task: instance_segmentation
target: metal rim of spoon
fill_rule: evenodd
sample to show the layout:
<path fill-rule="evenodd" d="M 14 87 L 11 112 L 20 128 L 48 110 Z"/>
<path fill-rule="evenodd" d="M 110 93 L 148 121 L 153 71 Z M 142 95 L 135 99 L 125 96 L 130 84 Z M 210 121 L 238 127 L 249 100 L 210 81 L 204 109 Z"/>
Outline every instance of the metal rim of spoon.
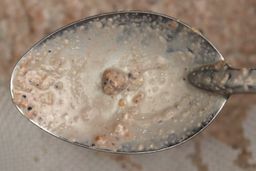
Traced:
<path fill-rule="evenodd" d="M 84 144 L 76 142 L 72 142 L 65 138 L 55 134 L 44 128 L 40 127 L 40 125 L 32 120 L 29 120 L 43 130 L 52 135 L 67 142 L 80 146 L 98 151 L 102 151 L 111 153 L 128 154 L 141 154 L 150 153 L 154 152 L 161 151 L 175 147 L 186 142 L 206 128 L 216 117 L 224 105 L 229 96 L 233 93 L 252 92 L 252 90 L 256 91 L 256 87 L 252 87 L 251 84 L 247 86 L 243 86 L 242 82 L 247 78 L 247 82 L 254 72 L 242 70 L 232 69 L 226 65 L 223 65 L 224 58 L 222 56 L 219 52 L 202 34 L 191 27 L 175 18 L 165 15 L 153 12 L 137 11 L 122 11 L 120 12 L 113 12 L 101 14 L 89 17 L 72 23 L 57 30 L 44 38 L 38 42 L 27 51 L 23 56 L 24 56 L 33 48 L 51 38 L 56 34 L 66 29 L 71 29 L 77 25 L 77 24 L 87 22 L 94 19 L 107 16 L 118 15 L 130 14 L 139 15 L 149 15 L 162 17 L 168 20 L 176 22 L 186 28 L 191 30 L 207 43 L 207 46 L 211 46 L 211 47 L 218 57 L 217 61 L 221 64 L 203 66 L 199 68 L 188 74 L 188 80 L 195 86 L 199 88 L 204 89 L 208 91 L 213 91 L 223 95 L 226 99 L 216 110 L 212 118 L 206 123 L 198 130 L 190 136 L 182 141 L 172 145 L 158 149 L 149 151 L 129 151 L 131 152 L 123 151 L 110 151 L 105 149 L 93 148 Z M 14 77 L 14 73 L 12 73 L 10 87 L 12 99 L 14 97 L 12 92 L 13 86 L 12 82 Z M 237 82 L 235 81 L 236 75 L 243 76 L 241 80 Z M 16 107 L 24 117 L 23 111 L 15 104 Z M 18 61 L 15 67 L 20 62 Z"/>

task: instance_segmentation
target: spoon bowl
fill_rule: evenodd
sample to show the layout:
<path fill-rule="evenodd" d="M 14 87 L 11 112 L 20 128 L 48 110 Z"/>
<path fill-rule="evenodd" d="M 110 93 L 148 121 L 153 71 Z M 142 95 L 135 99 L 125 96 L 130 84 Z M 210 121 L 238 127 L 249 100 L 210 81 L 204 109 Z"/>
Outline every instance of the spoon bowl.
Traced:
<path fill-rule="evenodd" d="M 130 11 L 128 12 L 120 12 L 108 13 L 86 18 L 61 28 L 42 39 L 26 52 L 16 65 L 11 78 L 10 88 L 13 101 L 20 113 L 40 128 L 54 136 L 71 143 L 91 149 L 109 152 L 129 154 L 134 154 L 154 152 L 171 148 L 185 142 L 206 128 L 215 118 L 227 100 L 227 96 L 201 90 L 190 84 L 187 75 L 200 66 L 211 65 L 225 60 L 217 49 L 199 32 L 193 28 L 174 18 L 164 15 L 151 12 Z"/>

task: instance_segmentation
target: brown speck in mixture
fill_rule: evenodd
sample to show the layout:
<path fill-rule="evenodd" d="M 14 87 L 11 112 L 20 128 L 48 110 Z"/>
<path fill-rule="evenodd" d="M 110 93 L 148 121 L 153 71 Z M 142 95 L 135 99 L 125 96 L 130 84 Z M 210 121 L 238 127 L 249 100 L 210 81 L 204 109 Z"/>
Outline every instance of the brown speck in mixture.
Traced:
<path fill-rule="evenodd" d="M 32 111 L 32 109 L 24 114 L 30 119 L 34 119 L 37 115 L 38 114 L 34 111 Z"/>
<path fill-rule="evenodd" d="M 27 108 L 28 104 L 28 102 L 26 98 L 25 99 L 21 93 L 14 93 L 14 95 L 13 100 L 16 105 L 23 108 Z"/>
<path fill-rule="evenodd" d="M 120 99 L 118 103 L 119 108 L 120 107 L 124 107 L 125 105 L 125 100 L 124 99 Z"/>
<path fill-rule="evenodd" d="M 176 21 L 171 21 L 171 23 L 170 21 L 168 25 L 169 27 L 169 28 L 173 30 L 177 29 L 177 28 L 179 24 L 180 23 L 174 22 Z"/>
<path fill-rule="evenodd" d="M 137 104 L 141 102 L 143 100 L 144 96 L 145 95 L 141 92 L 139 93 L 133 97 L 132 102 L 133 100 L 133 103 Z"/>
<path fill-rule="evenodd" d="M 142 73 L 139 71 L 135 71 L 128 73 L 128 76 L 127 74 L 129 82 L 129 86 L 128 85 L 127 91 L 132 90 L 135 90 L 139 88 L 144 83 L 144 79 Z M 128 89 L 129 87 L 129 90 Z"/>
<path fill-rule="evenodd" d="M 57 82 L 54 86 L 55 89 L 57 89 L 61 90 L 63 87 L 63 83 L 61 82 Z"/>
<path fill-rule="evenodd" d="M 26 95 L 22 95 L 23 98 L 25 99 L 27 96 Z"/>
<path fill-rule="evenodd" d="M 94 144 L 102 148 L 113 148 L 114 145 L 115 147 L 115 143 L 113 142 L 114 140 L 112 137 L 104 135 L 98 135 L 96 136 L 95 136 L 94 140 Z"/>
<path fill-rule="evenodd" d="M 125 137 L 129 137 L 130 135 L 130 134 L 129 130 L 126 128 L 127 127 L 122 124 L 120 123 L 116 125 L 114 129 L 114 133 L 118 135 L 118 137 L 122 136 Z"/>
<path fill-rule="evenodd" d="M 128 78 L 132 78 L 132 73 L 128 73 Z"/>
<path fill-rule="evenodd" d="M 95 141 L 98 143 L 104 143 L 106 141 L 106 137 L 104 135 L 102 136 L 103 135 L 99 135 L 95 137 Z"/>
<path fill-rule="evenodd" d="M 124 90 L 127 86 L 128 82 L 127 81 L 127 77 L 125 73 L 118 69 L 110 68 L 105 70 L 102 76 L 102 88 L 104 93 L 108 95 L 114 95 L 119 93 Z"/>

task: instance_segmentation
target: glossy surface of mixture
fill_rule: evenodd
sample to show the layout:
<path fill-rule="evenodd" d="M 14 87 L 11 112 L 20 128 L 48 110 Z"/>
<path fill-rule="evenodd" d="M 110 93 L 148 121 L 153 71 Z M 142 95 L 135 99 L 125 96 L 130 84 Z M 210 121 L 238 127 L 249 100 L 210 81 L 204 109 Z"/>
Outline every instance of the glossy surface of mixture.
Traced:
<path fill-rule="evenodd" d="M 14 75 L 12 79 L 12 93 L 14 102 L 25 116 L 44 129 L 71 142 L 76 142 L 94 148 L 116 151 L 148 151 L 162 148 L 176 144 L 188 138 L 209 122 L 225 100 L 222 96 L 211 94 L 196 88 L 189 84 L 187 80 L 187 74 L 197 66 L 217 62 L 219 54 L 213 49 L 204 47 L 205 41 L 192 31 L 175 21 L 171 21 L 161 17 L 152 18 L 146 15 L 142 16 L 134 16 L 130 19 L 124 15 L 117 15 L 113 17 L 102 17 L 98 19 L 93 19 L 89 22 L 79 24 L 73 29 L 64 29 L 61 34 L 52 35 L 49 39 L 43 41 L 29 51 L 19 62 L 16 66 Z M 165 24 L 158 24 L 164 20 Z"/>

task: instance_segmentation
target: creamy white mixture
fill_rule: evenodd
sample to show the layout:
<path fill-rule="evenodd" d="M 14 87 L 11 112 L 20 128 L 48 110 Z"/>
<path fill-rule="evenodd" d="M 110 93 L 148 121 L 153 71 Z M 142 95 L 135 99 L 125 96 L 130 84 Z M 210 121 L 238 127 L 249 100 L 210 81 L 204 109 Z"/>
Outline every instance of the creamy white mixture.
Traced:
<path fill-rule="evenodd" d="M 187 74 L 195 67 L 194 60 L 195 56 L 190 51 L 183 51 L 167 52 L 167 43 L 160 30 L 144 26 L 142 30 L 135 25 L 112 25 L 112 20 L 108 20 L 104 26 L 101 21 L 92 22 L 86 26 L 80 26 L 73 30 L 66 31 L 34 48 L 24 56 L 15 68 L 15 74 L 12 81 L 13 85 L 12 90 L 14 101 L 27 117 L 41 127 L 54 134 L 69 140 L 97 148 L 123 151 L 130 150 L 137 151 L 158 149 L 181 141 L 191 135 L 194 130 L 201 128 L 202 124 L 211 118 L 210 114 L 215 112 L 216 108 L 224 101 L 219 96 L 211 94 L 193 87 L 186 79 Z M 108 94 L 103 91 L 102 75 L 108 69 L 114 69 L 123 73 L 127 84 L 115 94 Z"/>

